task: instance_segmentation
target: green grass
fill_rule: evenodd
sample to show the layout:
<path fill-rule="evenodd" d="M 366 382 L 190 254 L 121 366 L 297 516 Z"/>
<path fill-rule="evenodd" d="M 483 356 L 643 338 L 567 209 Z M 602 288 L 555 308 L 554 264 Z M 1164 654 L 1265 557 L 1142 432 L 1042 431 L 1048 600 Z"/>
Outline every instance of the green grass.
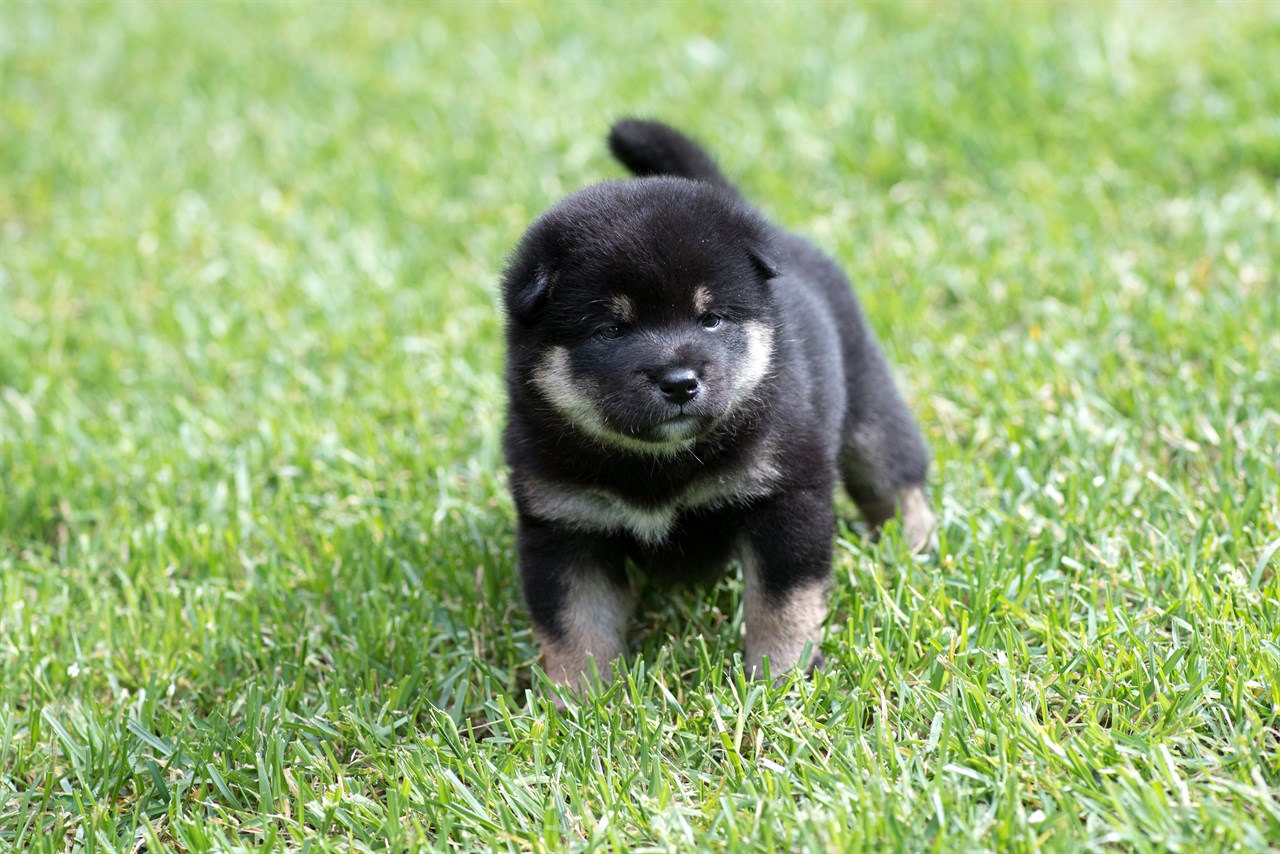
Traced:
<path fill-rule="evenodd" d="M 1280 844 L 1280 307 L 1280 7 L 1275 4 L 579 5 L 1 4 L 0 23 L 0 849 L 55 851 L 286 849 L 635 850 L 1260 850 Z M 913 561 L 895 537 L 869 543 L 844 500 L 824 674 L 775 689 L 742 681 L 740 583 L 732 578 L 705 592 L 648 590 L 633 625 L 630 662 L 615 686 L 563 714 L 551 709 L 515 578 L 512 513 L 500 451 L 502 350 L 495 289 L 504 257 L 532 217 L 569 190 L 621 174 L 601 143 L 611 119 L 634 113 L 662 117 L 703 138 L 771 217 L 817 239 L 849 269 L 935 450 L 934 498 L 944 523 L 940 555 Z"/>

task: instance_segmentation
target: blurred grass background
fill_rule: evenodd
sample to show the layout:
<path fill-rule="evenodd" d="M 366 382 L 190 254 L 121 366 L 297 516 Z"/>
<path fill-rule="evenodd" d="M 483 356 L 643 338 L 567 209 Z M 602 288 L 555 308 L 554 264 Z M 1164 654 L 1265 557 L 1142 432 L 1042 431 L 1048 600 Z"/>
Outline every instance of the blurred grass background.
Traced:
<path fill-rule="evenodd" d="M 5 2 L 0 8 L 0 842 L 24 849 L 414 848 L 813 848 L 1263 848 L 1279 839 L 1280 582 L 1276 581 L 1280 204 L 1280 6 L 1274 3 L 452 4 Z M 741 612 L 735 582 L 695 594 L 649 593 L 637 618 L 632 671 L 609 696 L 560 717 L 527 696 L 536 653 L 514 581 L 513 522 L 499 447 L 503 400 L 496 285 L 504 258 L 531 217 L 572 189 L 620 174 L 601 141 L 614 118 L 657 116 L 701 138 L 770 217 L 815 239 L 847 267 L 936 453 L 935 495 L 946 525 L 942 555 L 926 564 L 842 530 L 826 675 L 779 691 L 744 686 L 734 666 Z"/>

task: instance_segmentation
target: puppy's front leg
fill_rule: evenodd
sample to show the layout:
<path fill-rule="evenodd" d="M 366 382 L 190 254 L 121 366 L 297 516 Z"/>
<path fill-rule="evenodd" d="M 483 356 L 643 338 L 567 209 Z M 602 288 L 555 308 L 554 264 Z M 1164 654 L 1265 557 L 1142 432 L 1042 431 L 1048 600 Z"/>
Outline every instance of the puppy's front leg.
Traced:
<path fill-rule="evenodd" d="M 588 657 L 594 658 L 600 678 L 607 683 L 611 678 L 611 661 L 625 651 L 622 635 L 634 603 L 624 569 L 624 553 L 617 543 L 564 530 L 529 517 L 521 517 L 519 529 L 519 563 L 524 594 L 541 647 L 545 670 L 555 683 L 564 684 L 577 693 L 590 669 Z"/>
<path fill-rule="evenodd" d="M 819 648 L 826 613 L 834 527 L 831 485 L 812 489 L 798 490 L 774 497 L 751 513 L 742 553 L 744 572 L 744 617 L 746 625 L 746 670 L 752 679 L 764 676 L 763 660 L 768 657 L 770 675 L 777 677 L 805 662 L 810 671 L 821 664 Z"/>

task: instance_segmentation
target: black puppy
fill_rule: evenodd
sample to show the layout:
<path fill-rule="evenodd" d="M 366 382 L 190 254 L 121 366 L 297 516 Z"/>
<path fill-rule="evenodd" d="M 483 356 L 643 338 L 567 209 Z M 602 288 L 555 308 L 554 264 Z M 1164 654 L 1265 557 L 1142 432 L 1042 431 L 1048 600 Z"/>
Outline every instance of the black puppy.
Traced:
<path fill-rule="evenodd" d="M 609 147 L 638 178 L 604 183 L 574 193 L 534 221 L 515 252 L 504 277 L 509 407 L 505 444 L 519 520 L 518 556 L 525 596 L 551 678 L 576 688 L 592 655 L 603 679 L 620 653 L 631 602 L 625 561 L 663 579 L 695 579 L 737 557 L 745 570 L 746 665 L 754 677 L 767 657 L 774 676 L 796 666 L 809 648 L 816 663 L 832 555 L 834 486 L 839 477 L 873 528 L 900 512 L 905 535 L 916 548 L 928 542 L 935 522 L 923 492 L 928 457 L 917 428 L 896 390 L 889 368 L 838 266 L 810 244 L 771 225 L 739 196 L 708 155 L 690 139 L 660 123 L 627 120 L 612 128 Z"/>

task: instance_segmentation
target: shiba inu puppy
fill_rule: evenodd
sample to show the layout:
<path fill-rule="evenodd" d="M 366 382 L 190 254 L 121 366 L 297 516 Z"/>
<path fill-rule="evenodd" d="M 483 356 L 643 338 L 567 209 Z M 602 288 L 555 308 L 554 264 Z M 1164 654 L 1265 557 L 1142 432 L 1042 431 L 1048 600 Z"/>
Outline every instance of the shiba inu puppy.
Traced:
<path fill-rule="evenodd" d="M 577 689 L 592 656 L 603 679 L 610 678 L 610 662 L 625 651 L 623 633 L 632 607 L 626 562 L 664 581 L 701 578 L 737 559 L 745 570 L 746 667 L 760 675 L 766 658 L 773 676 L 797 666 L 816 667 L 832 557 L 835 485 L 843 484 L 873 529 L 899 513 L 904 534 L 916 548 L 929 542 L 935 523 L 923 490 L 928 460 L 923 441 L 841 269 L 813 245 L 772 225 L 746 203 L 701 147 L 659 122 L 626 120 L 612 128 L 609 147 L 637 178 L 603 183 L 571 194 L 534 221 L 518 246 L 504 274 L 509 407 L 505 446 L 518 518 L 518 559 L 524 594 L 551 678 Z"/>

